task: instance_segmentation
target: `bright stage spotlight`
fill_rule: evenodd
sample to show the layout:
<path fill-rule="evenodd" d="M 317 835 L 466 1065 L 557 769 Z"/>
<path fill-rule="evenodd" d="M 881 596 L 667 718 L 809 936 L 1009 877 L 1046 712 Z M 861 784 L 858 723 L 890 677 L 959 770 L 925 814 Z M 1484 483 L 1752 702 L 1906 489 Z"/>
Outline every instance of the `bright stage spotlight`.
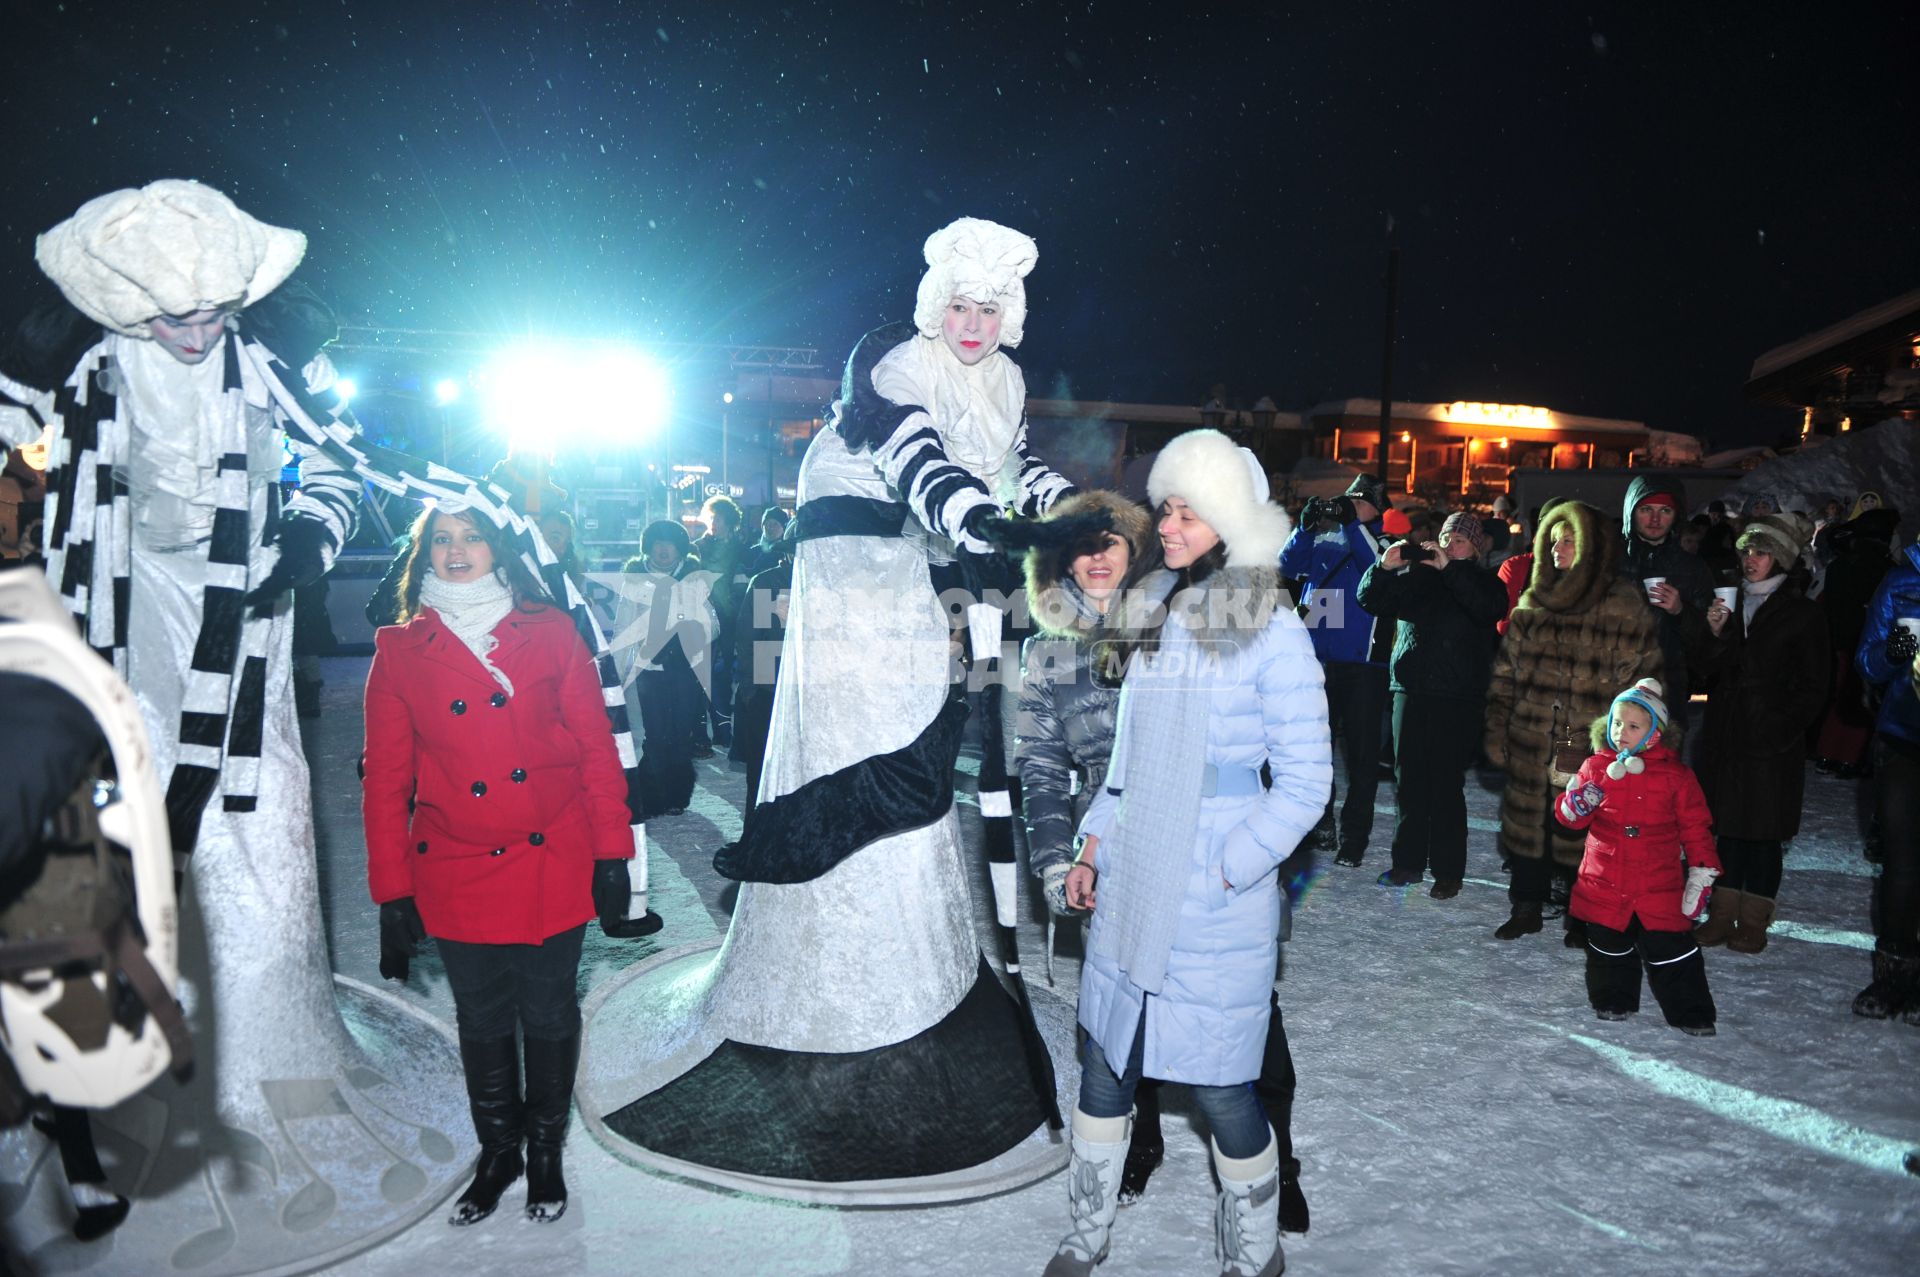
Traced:
<path fill-rule="evenodd" d="M 358 393 L 357 382 L 350 378 L 339 378 L 335 384 L 335 389 L 343 403 L 351 401 Z"/>
<path fill-rule="evenodd" d="M 487 402 L 486 417 L 494 429 L 506 437 L 511 451 L 531 450 L 552 453 L 568 445 L 596 448 L 629 448 L 649 442 L 668 418 L 671 388 L 661 368 L 638 350 L 612 349 L 581 351 L 531 348 L 514 350 L 493 362 L 484 381 Z"/>
<path fill-rule="evenodd" d="M 460 397 L 461 387 L 459 382 L 451 378 L 446 378 L 438 381 L 434 387 L 434 396 L 437 403 L 443 406 L 453 403 Z"/>

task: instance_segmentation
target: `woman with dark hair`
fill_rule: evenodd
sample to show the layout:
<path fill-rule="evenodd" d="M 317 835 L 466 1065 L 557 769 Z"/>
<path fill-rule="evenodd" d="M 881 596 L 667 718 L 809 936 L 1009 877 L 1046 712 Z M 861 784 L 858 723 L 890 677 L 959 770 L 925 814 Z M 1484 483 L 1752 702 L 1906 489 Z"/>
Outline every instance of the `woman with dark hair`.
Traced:
<path fill-rule="evenodd" d="M 1319 820 L 1333 781 L 1324 679 L 1303 623 L 1288 604 L 1275 564 L 1291 528 L 1254 456 L 1215 430 L 1183 434 L 1161 451 L 1148 480 L 1166 570 L 1147 577 L 1119 603 L 1108 673 L 1125 673 L 1114 753 L 1104 782 L 1081 824 L 1082 846 L 1064 885 L 1069 904 L 1093 911 L 1077 1019 L 1086 1032 L 1068 1181 L 1072 1227 L 1046 1269 L 1050 1277 L 1086 1276 L 1107 1253 L 1139 1080 L 1148 1076 L 1187 1084 L 1208 1121 L 1221 1188 L 1214 1221 L 1219 1257 L 1225 1271 L 1270 1277 L 1284 1268 L 1275 1203 L 1283 1173 L 1278 1142 L 1254 1090 L 1268 1042 L 1282 903 L 1277 870 Z"/>
<path fill-rule="evenodd" d="M 718 625 L 702 560 L 691 556 L 691 542 L 684 526 L 673 520 L 657 520 L 643 531 L 640 555 L 629 559 L 622 569 L 631 579 L 623 583 L 615 624 L 620 672 L 636 703 L 645 734 L 638 769 L 642 811 L 647 815 L 679 815 L 689 806 L 696 783 L 693 759 L 703 756 L 705 698 L 701 678 L 711 670 L 710 652 Z"/>
<path fill-rule="evenodd" d="M 1710 638 L 1696 642 L 1688 663 L 1699 670 L 1709 697 L 1698 770 L 1712 811 L 1723 873 L 1710 897 L 1708 919 L 1695 932 L 1696 943 L 1752 954 L 1764 950 L 1782 876 L 1785 841 L 1798 832 L 1803 802 L 1807 734 L 1826 703 L 1830 679 L 1829 630 L 1821 605 L 1805 596 L 1810 575 L 1802 564 L 1812 528 L 1797 514 L 1760 514 L 1749 521 L 1736 542 L 1742 565 L 1741 592 L 1734 607 L 1718 597 L 1705 616 Z"/>
<path fill-rule="evenodd" d="M 580 1040 L 577 974 L 586 922 L 598 914 L 604 926 L 625 916 L 630 888 L 626 862 L 635 854 L 623 777 L 593 659 L 566 612 L 553 606 L 491 520 L 446 507 L 426 510 L 416 523 L 401 588 L 402 625 L 379 629 L 365 697 L 364 813 L 370 891 L 380 908 L 381 974 L 404 981 L 412 946 L 434 936 L 452 989 L 471 1111 L 481 1150 L 474 1181 L 460 1198 L 450 1222 L 463 1226 L 486 1218 L 524 1168 L 528 1179 L 527 1217 L 549 1223 L 567 1208 L 561 1157 Z"/>

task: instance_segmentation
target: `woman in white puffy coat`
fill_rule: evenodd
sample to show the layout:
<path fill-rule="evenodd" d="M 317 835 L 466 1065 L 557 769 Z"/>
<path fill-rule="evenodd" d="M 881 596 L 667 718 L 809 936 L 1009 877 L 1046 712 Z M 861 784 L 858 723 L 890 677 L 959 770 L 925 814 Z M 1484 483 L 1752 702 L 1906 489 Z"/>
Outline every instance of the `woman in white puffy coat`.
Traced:
<path fill-rule="evenodd" d="M 1049 1277 L 1088 1274 L 1107 1252 L 1126 1146 L 1133 1091 L 1142 1075 L 1188 1084 L 1208 1121 L 1221 1188 L 1216 1221 L 1223 1275 L 1271 1277 L 1283 1268 L 1275 1204 L 1279 1174 L 1275 1139 L 1253 1090 L 1265 1044 L 1282 904 L 1276 872 L 1319 818 L 1331 788 L 1330 739 L 1322 674 L 1304 626 L 1291 610 L 1274 565 L 1290 528 L 1256 460 L 1217 431 L 1183 434 L 1163 450 L 1148 478 L 1167 574 L 1144 581 L 1122 601 L 1113 658 L 1127 662 L 1115 753 L 1103 788 L 1082 822 L 1083 845 L 1066 884 L 1070 903 L 1094 909 L 1078 1017 L 1085 1034 L 1079 1099 L 1074 1112 L 1070 1198 L 1074 1225 L 1046 1270 Z"/>

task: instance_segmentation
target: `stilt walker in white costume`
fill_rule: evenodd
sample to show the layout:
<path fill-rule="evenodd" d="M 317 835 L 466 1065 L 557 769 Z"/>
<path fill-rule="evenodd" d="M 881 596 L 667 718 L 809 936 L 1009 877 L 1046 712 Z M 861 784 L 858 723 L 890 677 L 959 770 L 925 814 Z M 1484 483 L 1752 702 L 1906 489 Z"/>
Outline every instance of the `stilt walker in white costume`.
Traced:
<path fill-rule="evenodd" d="M 1027 453 L 1023 375 L 1003 350 L 1020 342 L 1034 241 L 1003 226 L 967 217 L 930 237 L 913 323 L 871 332 L 854 350 L 831 422 L 812 441 L 800 473 L 793 591 L 760 797 L 742 840 L 716 855 L 716 868 L 743 883 L 722 950 L 633 1018 L 641 1033 L 631 1049 L 663 1062 L 629 1103 L 619 1096 L 602 1119 L 615 1134 L 663 1158 L 770 1180 L 843 1183 L 934 1176 L 983 1165 L 1032 1135 L 1054 1112 L 1051 1070 L 1028 1013 L 988 968 L 976 938 L 953 794 L 953 769 L 967 702 L 951 676 L 950 621 L 937 596 L 936 574 L 992 550 L 1010 514 L 1038 515 L 1072 486 Z"/>
<path fill-rule="evenodd" d="M 321 930 L 309 775 L 298 736 L 291 676 L 292 590 L 321 576 L 352 530 L 362 480 L 399 492 L 458 497 L 529 542 L 528 526 L 463 476 L 373 447 L 360 438 L 320 347 L 333 336 L 332 315 L 296 285 L 280 289 L 305 253 L 304 235 L 254 220 L 218 190 L 174 179 L 99 197 L 37 240 L 36 261 L 81 316 L 43 309 L 11 339 L 0 366 L 0 447 L 49 438 L 47 573 L 92 647 L 127 677 L 151 733 L 183 879 L 183 961 L 199 1071 L 190 1091 L 163 1100 L 166 1112 L 125 1115 L 147 1160 L 127 1170 L 155 1194 L 118 1239 L 165 1218 L 175 1234 L 143 1239 L 180 1267 L 229 1272 L 345 1255 L 409 1223 L 464 1178 L 467 1137 L 457 1059 L 442 1031 L 376 994 L 340 1001 Z M 282 500 L 283 444 L 299 463 L 299 490 Z M 624 766 L 633 763 L 622 710 L 614 722 Z"/>

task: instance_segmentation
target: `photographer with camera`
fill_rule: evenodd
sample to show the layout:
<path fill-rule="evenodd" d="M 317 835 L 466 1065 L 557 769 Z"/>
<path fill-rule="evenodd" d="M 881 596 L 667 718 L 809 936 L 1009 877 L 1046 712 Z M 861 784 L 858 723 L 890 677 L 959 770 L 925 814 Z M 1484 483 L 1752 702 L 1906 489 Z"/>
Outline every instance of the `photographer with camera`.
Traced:
<path fill-rule="evenodd" d="M 1301 581 L 1301 612 L 1324 670 L 1331 722 L 1345 761 L 1346 796 L 1340 810 L 1336 864 L 1360 866 L 1367 846 L 1378 783 L 1382 725 L 1388 702 L 1388 661 L 1395 629 L 1391 623 L 1383 624 L 1359 606 L 1357 593 L 1362 577 L 1381 557 L 1381 516 L 1388 507 L 1386 484 L 1375 475 L 1362 474 L 1338 498 L 1309 500 L 1279 559 L 1282 576 Z M 1332 822 L 1331 801 L 1326 823 Z"/>

